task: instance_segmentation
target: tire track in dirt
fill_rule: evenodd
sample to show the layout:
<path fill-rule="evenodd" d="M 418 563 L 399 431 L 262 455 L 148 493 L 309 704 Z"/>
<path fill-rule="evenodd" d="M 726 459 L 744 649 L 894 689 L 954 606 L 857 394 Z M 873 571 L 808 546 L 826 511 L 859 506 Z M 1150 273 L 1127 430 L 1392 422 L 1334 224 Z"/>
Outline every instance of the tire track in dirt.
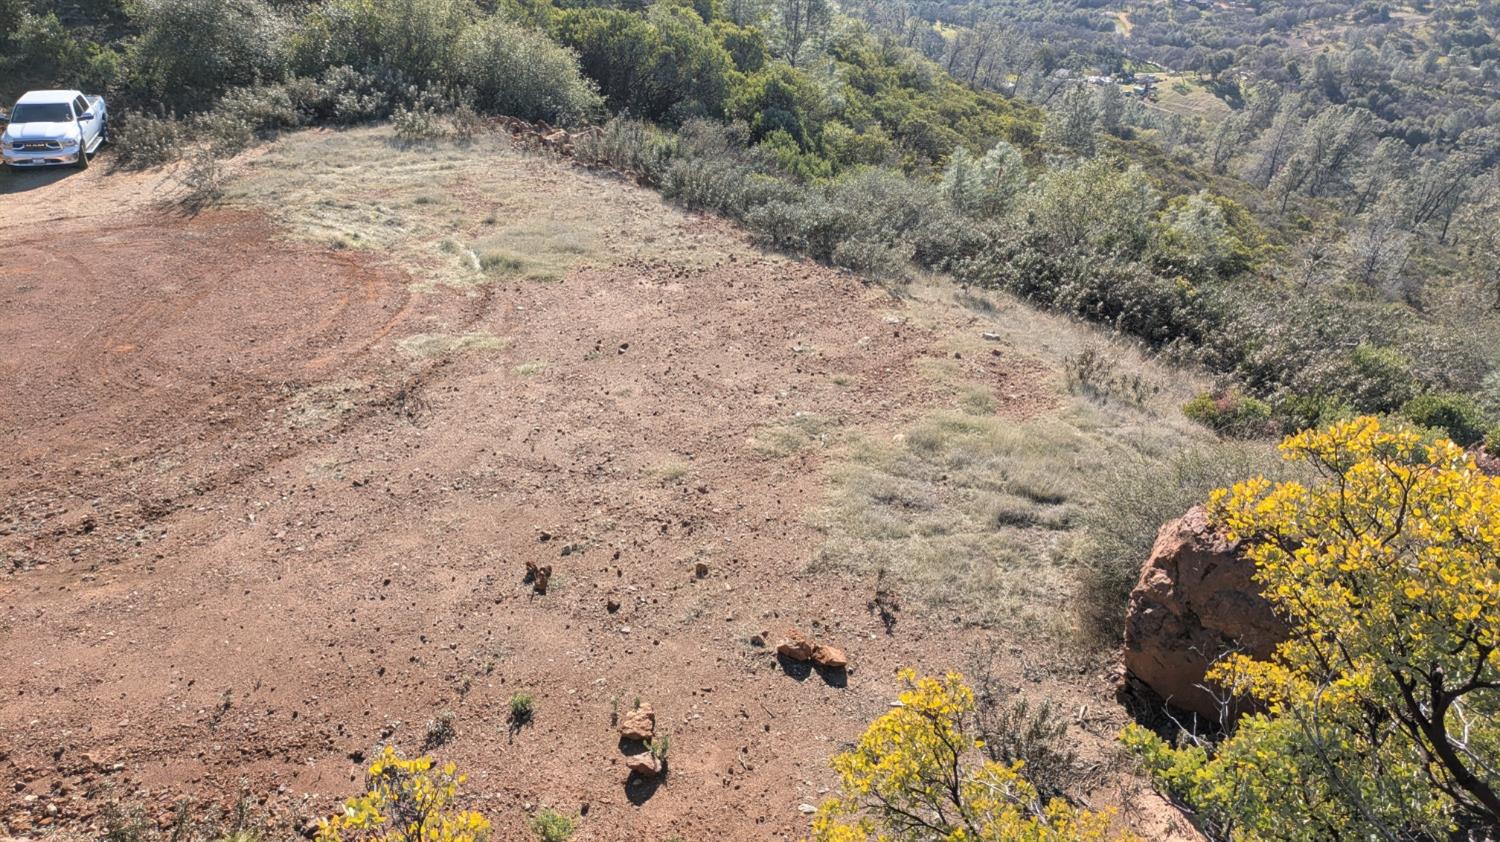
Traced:
<path fill-rule="evenodd" d="M 424 303 L 397 273 L 369 266 L 359 255 L 331 253 L 275 242 L 275 229 L 252 212 L 217 212 L 193 219 L 152 212 L 130 224 L 90 225 L 86 219 L 58 233 L 23 238 L 7 248 L 6 289 L 0 301 L 0 366 L 12 386 L 0 400 L 0 442 L 7 442 L 0 488 L 0 552 L 22 564 L 48 563 L 78 552 L 79 522 L 146 528 L 209 490 L 239 481 L 303 446 L 298 435 L 277 437 L 275 409 L 328 377 L 373 377 L 393 333 Z M 60 241 L 89 243 L 87 254 L 57 254 Z"/>

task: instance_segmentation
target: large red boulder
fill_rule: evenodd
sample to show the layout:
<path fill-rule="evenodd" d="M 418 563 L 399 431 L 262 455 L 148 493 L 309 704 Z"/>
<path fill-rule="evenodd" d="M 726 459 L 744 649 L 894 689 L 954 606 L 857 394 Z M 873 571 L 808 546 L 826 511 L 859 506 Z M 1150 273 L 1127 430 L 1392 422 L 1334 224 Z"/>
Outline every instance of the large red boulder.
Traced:
<path fill-rule="evenodd" d="M 1253 566 L 1226 537 L 1211 525 L 1205 508 L 1197 505 L 1182 517 L 1163 526 L 1132 593 L 1126 617 L 1124 663 L 1128 683 L 1144 685 L 1172 706 L 1199 714 L 1217 723 L 1221 712 L 1216 693 L 1204 688 L 1207 667 L 1227 653 L 1238 651 L 1256 657 L 1266 658 L 1287 635 L 1288 629 L 1252 580 Z"/>

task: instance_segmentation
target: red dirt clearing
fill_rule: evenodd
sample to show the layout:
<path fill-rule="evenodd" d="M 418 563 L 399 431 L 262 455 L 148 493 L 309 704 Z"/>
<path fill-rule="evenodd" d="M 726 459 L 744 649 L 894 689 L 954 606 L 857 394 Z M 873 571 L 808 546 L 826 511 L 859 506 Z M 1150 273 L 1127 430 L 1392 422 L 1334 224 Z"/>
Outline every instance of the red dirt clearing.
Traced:
<path fill-rule="evenodd" d="M 434 751 L 470 772 L 469 790 L 505 839 L 524 838 L 527 815 L 543 806 L 584 814 L 578 839 L 757 839 L 801 836 L 810 804 L 834 784 L 826 759 L 894 698 L 896 666 L 959 667 L 968 635 L 938 621 L 904 616 L 892 637 L 868 608 L 872 583 L 809 577 L 802 572 L 819 539 L 806 516 L 823 498 L 818 451 L 770 457 L 753 446 L 755 431 L 807 411 L 868 431 L 890 430 L 929 409 L 934 399 L 915 366 L 938 338 L 890 316 L 900 305 L 851 277 L 803 264 L 745 258 L 698 270 L 650 262 L 572 271 L 559 283 L 519 282 L 417 293 L 404 277 L 365 258 L 287 242 L 252 212 L 218 212 L 191 219 L 141 210 L 128 222 L 109 217 L 63 220 L 43 238 L 10 228 L 0 275 L 0 483 L 0 780 L 0 831 L 89 826 L 106 792 L 138 799 L 156 819 L 178 798 L 227 801 L 245 784 L 271 814 L 295 827 L 358 790 L 362 758 L 382 738 L 420 752 L 428 719 L 451 710 L 457 737 Z M 670 775 L 660 783 L 628 782 L 610 713 L 640 697 L 672 736 Z M 856 668 L 843 679 L 787 674 L 751 636 L 794 624 L 850 651 Z M 484 347 L 432 357 L 402 352 L 400 339 L 433 333 L 493 336 Z M 536 695 L 536 721 L 512 734 L 506 727 L 507 700 L 518 691 Z M 1002 392 L 1026 404 L 1049 401 L 1034 373 L 1005 379 Z M 536 596 L 521 580 L 526 560 L 555 568 L 551 592 Z M 705 220 L 706 229 L 743 247 L 731 228 Z"/>

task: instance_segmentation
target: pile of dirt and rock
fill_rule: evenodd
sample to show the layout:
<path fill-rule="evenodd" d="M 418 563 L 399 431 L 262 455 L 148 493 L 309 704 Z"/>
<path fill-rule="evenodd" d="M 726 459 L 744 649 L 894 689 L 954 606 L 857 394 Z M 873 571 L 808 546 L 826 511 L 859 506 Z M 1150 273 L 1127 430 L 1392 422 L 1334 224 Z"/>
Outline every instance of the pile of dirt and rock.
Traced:
<path fill-rule="evenodd" d="M 1130 599 L 1125 628 L 1125 691 L 1148 691 L 1171 705 L 1218 722 L 1227 710 L 1223 694 L 1204 679 L 1209 666 L 1227 654 L 1238 651 L 1256 657 L 1268 657 L 1288 631 L 1252 579 L 1254 567 L 1242 554 L 1239 546 L 1214 527 L 1204 507 L 1195 506 L 1182 517 L 1163 525 Z"/>
<path fill-rule="evenodd" d="M 848 658 L 843 650 L 811 639 L 798 629 L 790 627 L 776 647 L 777 655 L 792 661 L 802 663 L 809 662 L 823 669 L 838 671 L 848 669 Z"/>
<path fill-rule="evenodd" d="M 665 757 L 656 741 L 656 715 L 649 703 L 642 703 L 625 713 L 621 719 L 619 727 L 622 749 L 627 752 L 625 763 L 630 773 L 646 778 L 653 778 L 665 771 Z"/>

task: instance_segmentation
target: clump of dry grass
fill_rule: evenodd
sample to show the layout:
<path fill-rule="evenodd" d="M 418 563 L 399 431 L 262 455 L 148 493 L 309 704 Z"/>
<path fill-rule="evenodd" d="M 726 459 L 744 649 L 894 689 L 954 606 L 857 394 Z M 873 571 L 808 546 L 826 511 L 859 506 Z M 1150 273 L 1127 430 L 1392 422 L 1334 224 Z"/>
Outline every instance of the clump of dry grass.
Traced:
<path fill-rule="evenodd" d="M 928 416 L 891 441 L 856 440 L 845 449 L 848 458 L 834 470 L 831 500 L 815 520 L 826 536 L 813 565 L 868 574 L 887 570 L 901 596 L 950 614 L 958 622 L 1001 627 L 1018 634 L 1057 640 L 1097 639 L 1101 628 L 1121 623 L 1128 593 L 1160 522 L 1176 516 L 1207 493 L 1202 482 L 1185 482 L 1183 494 L 1141 492 L 1149 507 L 1118 499 L 1127 483 L 1175 483 L 1170 468 L 1185 450 L 1202 451 L 1203 459 L 1223 467 L 1215 479 L 1248 468 L 1184 418 L 1171 403 L 1179 389 L 1169 370 L 1085 326 L 1045 316 L 1008 301 L 993 324 L 1000 340 L 978 338 L 990 325 L 946 337 L 942 355 L 919 362 L 918 371 L 951 395 L 951 408 Z M 1022 422 L 998 416 L 1003 397 L 958 361 L 996 350 L 1055 374 L 1055 405 Z"/>
<path fill-rule="evenodd" d="M 823 448 L 838 440 L 840 425 L 835 419 L 813 413 L 800 412 L 790 417 L 758 428 L 751 436 L 750 445 L 753 451 L 760 456 L 771 458 L 783 458 L 811 449 Z"/>
<path fill-rule="evenodd" d="M 578 266 L 615 264 L 635 258 L 665 259 L 681 265 L 710 265 L 726 257 L 721 238 L 715 246 L 697 234 L 698 223 L 650 191 L 601 186 L 600 177 L 525 154 L 502 143 L 465 143 L 439 138 L 408 148 L 398 144 L 390 126 L 333 132 L 307 131 L 289 134 L 235 167 L 239 175 L 224 189 L 224 201 L 262 207 L 299 236 L 337 248 L 353 248 L 386 254 L 390 261 L 431 284 L 470 285 L 505 279 L 556 281 Z"/>
<path fill-rule="evenodd" d="M 836 472 L 834 496 L 817 521 L 826 535 L 815 565 L 866 572 L 887 569 L 909 594 L 934 607 L 952 611 L 962 621 L 984 624 L 1030 622 L 1050 615 L 1069 589 L 1060 554 L 1081 507 L 1092 501 L 1090 469 L 1105 453 L 1098 440 L 1056 417 L 1019 423 L 995 417 L 946 411 L 927 418 L 891 443 L 862 440 L 851 447 L 849 461 Z"/>
<path fill-rule="evenodd" d="M 502 349 L 508 344 L 506 340 L 486 332 L 471 332 L 458 334 L 422 333 L 408 337 L 399 342 L 399 347 L 407 354 L 418 358 L 445 356 L 466 351 L 476 351 Z"/>
<path fill-rule="evenodd" d="M 1212 490 L 1257 475 L 1283 477 L 1290 470 L 1267 442 L 1205 442 L 1156 459 L 1142 454 L 1116 461 L 1100 470 L 1097 481 L 1108 492 L 1105 501 L 1084 511 L 1080 541 L 1071 550 L 1079 586 L 1074 608 L 1084 644 L 1111 648 L 1119 644 L 1123 630 L 1123 609 L 1162 524 L 1180 516 L 1191 506 L 1204 502 Z"/>

